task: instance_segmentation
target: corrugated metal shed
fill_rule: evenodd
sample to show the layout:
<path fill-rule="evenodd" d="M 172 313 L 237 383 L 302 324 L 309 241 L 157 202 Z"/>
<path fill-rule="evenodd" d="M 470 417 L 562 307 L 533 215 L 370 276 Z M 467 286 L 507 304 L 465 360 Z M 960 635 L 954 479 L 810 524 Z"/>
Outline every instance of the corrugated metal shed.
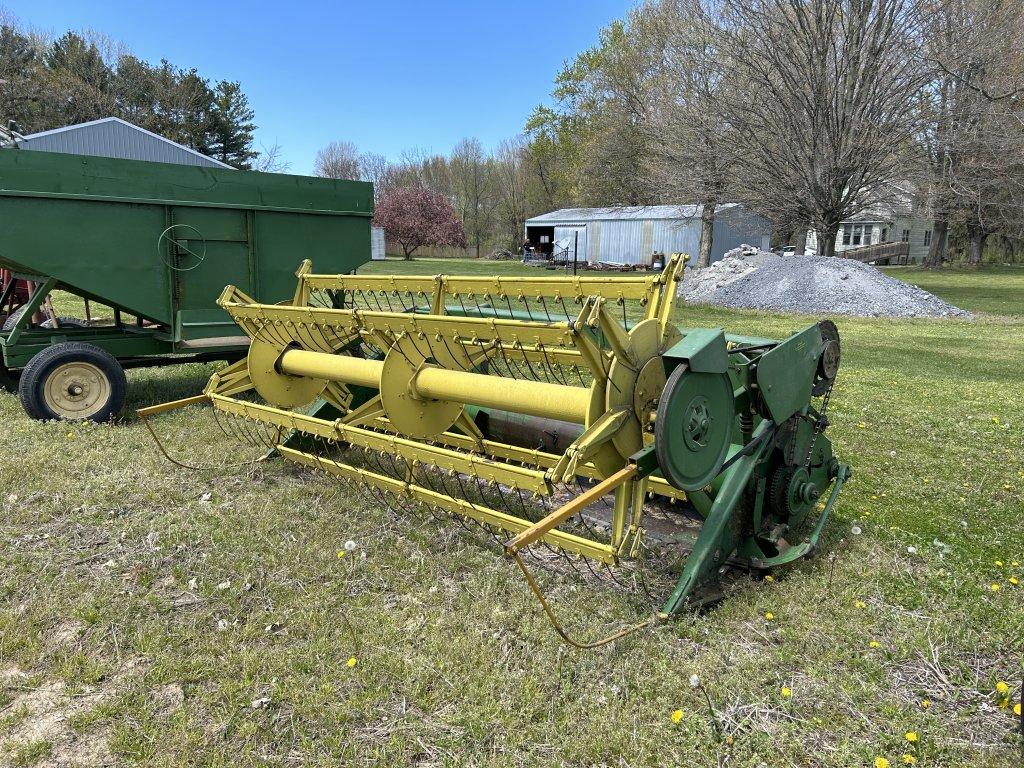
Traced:
<path fill-rule="evenodd" d="M 18 149 L 106 157 L 230 169 L 229 165 L 120 119 L 115 117 L 102 119 L 28 135 L 17 142 Z"/>
<path fill-rule="evenodd" d="M 541 233 L 553 231 L 554 240 L 560 242 L 578 232 L 579 257 L 592 263 L 633 264 L 650 265 L 655 253 L 667 254 L 677 252 L 697 255 L 700 237 L 702 207 L 698 205 L 662 205 L 619 207 L 562 209 L 530 218 L 526 222 L 526 233 L 531 242 L 537 243 Z M 746 242 L 767 249 L 771 222 L 749 212 L 739 204 L 729 203 L 717 207 L 711 260 L 717 260 L 727 251 Z M 573 248 L 571 241 L 567 251 L 562 251 L 563 257 L 571 260 Z"/>

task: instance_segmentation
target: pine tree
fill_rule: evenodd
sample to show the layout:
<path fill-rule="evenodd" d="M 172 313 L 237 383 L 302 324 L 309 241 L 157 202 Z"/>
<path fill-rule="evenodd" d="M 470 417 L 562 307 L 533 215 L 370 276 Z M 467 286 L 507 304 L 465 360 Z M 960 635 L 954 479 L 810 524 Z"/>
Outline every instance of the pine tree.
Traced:
<path fill-rule="evenodd" d="M 258 152 L 253 151 L 254 112 L 249 106 L 247 98 L 238 82 L 220 81 L 215 88 L 212 113 L 212 125 L 208 143 L 210 155 L 226 163 L 242 169 L 250 169 L 252 160 L 258 156 Z"/>

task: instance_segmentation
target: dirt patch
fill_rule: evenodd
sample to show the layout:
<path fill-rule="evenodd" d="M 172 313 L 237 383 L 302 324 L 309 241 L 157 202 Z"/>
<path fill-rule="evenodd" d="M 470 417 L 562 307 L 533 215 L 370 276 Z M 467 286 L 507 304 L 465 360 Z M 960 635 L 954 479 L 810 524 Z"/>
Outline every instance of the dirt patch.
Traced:
<path fill-rule="evenodd" d="M 63 681 L 52 681 L 33 686 L 29 674 L 15 668 L 0 671 L 0 682 L 12 698 L 9 704 L 0 711 L 0 718 L 9 723 L 0 732 L 0 759 L 8 757 L 22 747 L 42 741 L 49 745 L 48 755 L 35 764 L 43 768 L 98 767 L 116 765 L 108 746 L 106 732 L 101 729 L 79 734 L 71 726 L 72 718 L 77 714 L 87 712 L 103 700 L 111 692 L 100 688 L 69 695 Z"/>

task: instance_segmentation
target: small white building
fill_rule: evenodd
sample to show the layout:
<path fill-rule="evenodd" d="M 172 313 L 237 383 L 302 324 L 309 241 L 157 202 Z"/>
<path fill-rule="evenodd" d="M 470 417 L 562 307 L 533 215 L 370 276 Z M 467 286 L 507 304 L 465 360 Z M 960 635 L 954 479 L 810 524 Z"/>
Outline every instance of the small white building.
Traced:
<path fill-rule="evenodd" d="M 573 261 L 574 255 L 581 262 L 622 265 L 629 264 L 651 266 L 655 256 L 681 252 L 697 258 L 701 228 L 701 205 L 661 205 L 620 207 L 562 209 L 530 218 L 525 223 L 526 243 L 536 252 L 551 256 L 556 261 Z M 768 248 L 771 225 L 769 221 L 748 211 L 737 203 L 718 205 L 713 236 L 712 261 L 720 259 L 725 252 L 745 243 Z"/>

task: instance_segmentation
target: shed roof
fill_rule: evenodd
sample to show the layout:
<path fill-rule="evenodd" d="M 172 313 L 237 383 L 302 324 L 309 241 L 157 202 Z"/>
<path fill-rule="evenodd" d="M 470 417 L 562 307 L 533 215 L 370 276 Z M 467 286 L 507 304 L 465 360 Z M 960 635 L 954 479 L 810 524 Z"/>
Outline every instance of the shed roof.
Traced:
<path fill-rule="evenodd" d="M 588 208 L 566 208 L 543 214 L 528 219 L 525 224 L 552 224 L 562 222 L 579 222 L 609 220 L 660 220 L 691 219 L 701 216 L 702 205 L 681 205 L 627 206 Z M 723 211 L 737 206 L 736 202 L 719 205 L 718 210 Z"/>
<path fill-rule="evenodd" d="M 125 159 L 143 160 L 232 169 L 230 165 L 126 121 L 116 117 L 108 117 L 87 122 L 39 132 L 27 135 L 17 141 L 18 146 L 25 149 L 111 157 Z"/>

